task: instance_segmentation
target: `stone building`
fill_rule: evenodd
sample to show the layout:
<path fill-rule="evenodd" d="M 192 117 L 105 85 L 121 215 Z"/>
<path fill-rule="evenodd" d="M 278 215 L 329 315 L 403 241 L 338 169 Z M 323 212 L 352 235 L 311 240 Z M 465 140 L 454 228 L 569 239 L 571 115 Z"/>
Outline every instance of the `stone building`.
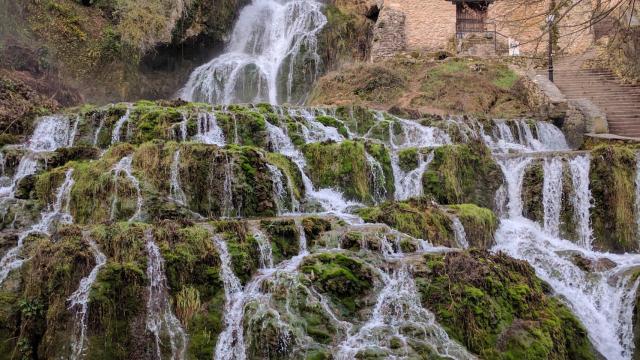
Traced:
<path fill-rule="evenodd" d="M 545 15 L 549 6 L 547 1 L 478 0 L 385 0 L 380 5 L 378 20 L 374 28 L 374 42 L 372 52 L 373 58 L 387 56 L 401 49 L 408 50 L 448 50 L 452 51 L 456 49 L 456 28 L 457 8 L 461 7 L 461 2 L 468 3 L 487 2 L 488 7 L 484 11 L 483 17 L 488 31 L 498 30 L 497 41 L 506 48 L 509 37 L 521 44 L 521 51 L 526 54 L 546 52 L 547 46 L 547 37 L 545 31 Z M 557 50 L 566 53 L 578 53 L 583 51 L 594 42 L 593 30 L 588 26 L 592 11 L 590 0 L 571 7 L 564 16 L 565 9 L 559 10 L 564 15 L 557 28 L 559 35 Z M 480 36 L 491 37 L 491 35 L 477 34 Z M 459 32 L 457 38 L 461 38 Z"/>

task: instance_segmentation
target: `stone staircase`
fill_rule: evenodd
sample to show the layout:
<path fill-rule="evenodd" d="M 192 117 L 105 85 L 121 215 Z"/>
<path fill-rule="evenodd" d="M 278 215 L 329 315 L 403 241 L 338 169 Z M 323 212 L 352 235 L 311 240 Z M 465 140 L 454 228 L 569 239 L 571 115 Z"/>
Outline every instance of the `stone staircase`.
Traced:
<path fill-rule="evenodd" d="M 606 115 L 610 133 L 621 136 L 640 138 L 640 86 L 621 84 L 610 71 L 603 69 L 583 69 L 582 66 L 586 60 L 595 57 L 595 51 L 591 50 L 583 55 L 561 58 L 556 61 L 554 76 L 554 82 L 568 100 L 587 99 L 600 108 Z"/>

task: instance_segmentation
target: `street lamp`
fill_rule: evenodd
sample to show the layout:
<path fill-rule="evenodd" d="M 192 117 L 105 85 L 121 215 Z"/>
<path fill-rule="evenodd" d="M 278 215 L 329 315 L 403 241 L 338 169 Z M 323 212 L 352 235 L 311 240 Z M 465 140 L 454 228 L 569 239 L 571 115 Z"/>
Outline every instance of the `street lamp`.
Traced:
<path fill-rule="evenodd" d="M 555 81 L 554 80 L 553 71 L 553 59 L 552 55 L 553 45 L 553 23 L 555 19 L 555 15 L 552 14 L 547 16 L 546 20 L 548 25 L 549 40 L 548 47 L 548 77 L 551 82 Z"/>

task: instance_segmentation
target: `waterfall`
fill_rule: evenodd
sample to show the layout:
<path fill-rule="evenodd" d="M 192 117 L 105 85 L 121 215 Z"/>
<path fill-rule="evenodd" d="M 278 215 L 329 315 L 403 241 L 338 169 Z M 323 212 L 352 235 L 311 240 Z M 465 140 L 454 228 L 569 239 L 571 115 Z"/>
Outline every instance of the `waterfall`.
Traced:
<path fill-rule="evenodd" d="M 114 144 L 121 141 L 120 139 L 121 133 L 121 129 L 124 123 L 128 121 L 130 116 L 131 110 L 131 106 L 128 106 L 124 115 L 119 118 L 116 123 L 113 129 L 112 134 L 111 144 L 113 145 Z"/>
<path fill-rule="evenodd" d="M 99 121 L 98 127 L 96 129 L 93 137 L 93 141 L 92 144 L 94 147 L 98 145 L 99 136 L 101 131 L 104 126 L 104 117 L 101 117 Z"/>
<path fill-rule="evenodd" d="M 560 151 L 569 150 L 569 147 L 566 141 L 564 134 L 557 127 L 550 123 L 542 121 L 536 122 L 536 127 L 539 141 L 542 143 L 544 150 L 549 151 Z"/>
<path fill-rule="evenodd" d="M 181 141 L 183 142 L 187 140 L 187 128 L 188 120 L 185 114 L 183 112 L 182 117 L 182 121 L 179 122 L 171 127 L 172 133 L 173 131 L 173 136 L 177 141 Z M 179 136 L 176 136 L 176 127 L 177 129 L 177 135 Z"/>
<path fill-rule="evenodd" d="M 403 264 L 399 269 L 389 274 L 379 271 L 384 283 L 384 287 L 379 294 L 371 317 L 356 333 L 349 336 L 339 345 L 335 356 L 335 360 L 348 360 L 355 359 L 358 353 L 369 348 L 384 350 L 390 350 L 389 339 L 395 336 L 403 341 L 402 346 L 406 349 L 408 341 L 414 341 L 420 344 L 429 346 L 440 356 L 459 359 L 476 359 L 460 345 L 451 340 L 444 329 L 438 325 L 433 314 L 421 306 L 419 295 L 412 276 Z"/>
<path fill-rule="evenodd" d="M 68 137 L 67 147 L 72 147 L 74 144 L 77 131 L 81 116 L 78 114 L 75 119 L 73 126 L 70 131 Z"/>
<path fill-rule="evenodd" d="M 303 126 L 303 135 L 306 143 L 330 141 L 340 142 L 344 140 L 344 136 L 340 135 L 337 129 L 333 127 L 325 125 L 316 120 L 315 116 L 308 110 L 303 108 L 298 109 L 289 109 L 290 116 L 295 117 L 297 116 L 303 118 L 307 126 Z"/>
<path fill-rule="evenodd" d="M 298 233 L 299 239 L 299 256 L 301 255 L 303 256 L 307 254 L 308 254 L 308 247 L 306 233 L 301 221 L 298 217 L 295 220 L 296 227 L 299 234 Z"/>
<path fill-rule="evenodd" d="M 525 170 L 531 162 L 532 159 L 528 157 L 516 157 L 512 158 L 496 158 L 497 163 L 501 168 L 505 178 L 507 193 L 507 209 L 510 217 L 517 217 L 522 215 L 522 207 L 521 192 Z"/>
<path fill-rule="evenodd" d="M 225 153 L 224 176 L 223 188 L 222 201 L 222 216 L 226 218 L 230 218 L 234 209 L 233 196 L 233 171 L 229 160 L 229 156 Z M 241 211 L 237 210 L 235 215 L 239 216 Z"/>
<path fill-rule="evenodd" d="M 562 132 L 552 124 L 544 121 L 536 121 L 535 123 L 537 138 L 533 135 L 529 122 L 526 120 L 516 120 L 512 121 L 498 120 L 494 120 L 494 126 L 493 137 L 485 135 L 481 136 L 486 145 L 498 153 L 507 153 L 511 151 L 520 152 L 555 151 L 559 151 L 570 150 Z M 508 123 L 513 123 L 518 131 L 517 138 L 513 133 Z M 480 124 L 480 128 L 483 133 L 482 128 Z"/>
<path fill-rule="evenodd" d="M 346 201 L 340 193 L 332 189 L 321 189 L 316 191 L 310 179 L 306 174 L 304 170 L 306 166 L 306 161 L 303 154 L 295 147 L 288 136 L 278 127 L 266 121 L 266 125 L 272 150 L 290 158 L 297 167 L 301 175 L 306 195 L 307 196 L 317 201 L 328 211 L 342 214 L 350 206 L 355 204 Z"/>
<path fill-rule="evenodd" d="M 522 217 L 521 191 L 524 172 L 533 159 L 527 155 L 511 156 L 499 155 L 516 147 L 508 145 L 500 147 L 491 146 L 505 178 L 509 213 L 501 218 L 500 226 L 495 236 L 496 244 L 492 251 L 502 251 L 513 257 L 525 260 L 535 268 L 537 276 L 548 283 L 586 327 L 590 339 L 598 351 L 607 359 L 630 360 L 633 352 L 633 313 L 639 280 L 633 276 L 633 270 L 640 266 L 640 255 L 632 254 L 620 255 L 591 251 L 592 231 L 590 224 L 590 210 L 593 205 L 589 184 L 590 155 L 578 155 L 569 160 L 569 165 L 574 193 L 571 199 L 579 240 L 575 243 L 559 238 L 559 215 L 561 208 L 563 172 L 561 157 L 546 158 L 543 165 L 544 175 L 543 191 L 544 219 L 542 226 Z M 567 150 L 567 144 L 560 130 L 548 123 L 537 122 L 536 129 L 539 145 L 524 145 L 518 152 L 525 153 L 540 151 Z M 607 260 L 612 262 L 612 268 L 586 271 L 576 265 L 571 259 L 575 253 L 589 261 Z M 536 143 L 528 140 L 530 144 Z"/>
<path fill-rule="evenodd" d="M 55 115 L 53 116 L 46 116 L 39 119 L 38 124 L 27 144 L 27 148 L 33 152 L 54 151 L 62 147 L 66 147 L 70 143 L 69 120 L 66 116 Z"/>
<path fill-rule="evenodd" d="M 317 35 L 327 21 L 321 10 L 322 3 L 312 0 L 253 0 L 239 15 L 228 44 L 223 54 L 194 70 L 184 88 L 177 95 L 185 100 L 227 104 L 232 103 L 268 102 L 272 104 L 281 103 L 298 103 L 304 100 L 305 94 L 298 94 L 300 85 L 313 83 L 318 73 L 321 60 L 317 52 Z M 301 76 L 305 80 L 294 85 L 294 79 L 299 80 Z"/>
<path fill-rule="evenodd" d="M 59 115 L 39 117 L 37 125 L 31 137 L 24 146 L 27 151 L 22 157 L 16 170 L 9 186 L 0 187 L 0 198 L 14 197 L 16 187 L 21 180 L 26 177 L 35 174 L 38 168 L 38 162 L 35 157 L 35 153 L 50 152 L 69 145 L 74 140 L 70 138 L 70 126 L 68 117 Z"/>
<path fill-rule="evenodd" d="M 244 333 L 242 323 L 244 312 L 244 295 L 242 286 L 240 281 L 232 270 L 231 259 L 226 244 L 218 235 L 214 235 L 212 239 L 219 254 L 221 265 L 221 274 L 223 282 L 225 296 L 224 315 L 224 330 L 219 334 L 215 350 L 215 360 L 243 360 L 246 358 L 244 340 Z"/>
<path fill-rule="evenodd" d="M 146 329 L 153 335 L 155 340 L 156 354 L 158 359 L 162 359 L 161 346 L 161 334 L 164 329 L 169 337 L 171 349 L 171 359 L 184 359 L 187 342 L 187 336 L 179 321 L 173 312 L 168 291 L 164 265 L 164 260 L 157 245 L 154 240 L 153 233 L 151 227 L 144 230 L 145 240 L 145 245 L 148 256 L 146 274 L 149 281 L 148 291 L 147 310 Z"/>
<path fill-rule="evenodd" d="M 282 214 L 282 210 L 285 202 L 285 198 L 287 194 L 282 180 L 283 176 L 282 172 L 275 166 L 270 164 L 266 164 L 267 168 L 270 172 L 271 176 L 273 191 L 272 197 L 277 209 L 277 215 Z"/>
<path fill-rule="evenodd" d="M 372 188 L 373 200 L 376 202 L 381 202 L 385 200 L 387 195 L 386 182 L 386 177 L 382 165 L 371 155 L 367 152 L 365 152 L 368 167 L 370 175 L 370 183 Z"/>
<path fill-rule="evenodd" d="M 130 154 L 129 156 L 123 157 L 115 166 L 112 170 L 114 174 L 114 195 L 111 207 L 111 220 L 114 220 L 116 216 L 118 193 L 118 179 L 123 173 L 133 186 L 136 193 L 136 209 L 133 215 L 129 219 L 130 222 L 140 220 L 143 202 L 143 199 L 141 193 L 140 184 L 136 177 L 132 173 L 132 157 Z"/>
<path fill-rule="evenodd" d="M 85 347 L 85 341 L 86 337 L 89 297 L 92 286 L 96 279 L 99 271 L 106 264 L 107 258 L 100 250 L 94 240 L 90 237 L 88 232 L 83 232 L 83 238 L 89 245 L 95 260 L 95 265 L 88 276 L 81 279 L 78 289 L 67 299 L 69 303 L 68 309 L 74 312 L 74 327 L 72 343 L 71 345 L 72 353 L 70 358 L 74 360 L 82 358 Z"/>
<path fill-rule="evenodd" d="M 469 248 L 469 243 L 468 243 L 464 226 L 460 220 L 457 216 L 451 216 L 452 224 L 452 228 L 454 232 L 454 236 L 457 244 L 460 248 L 465 249 Z"/>
<path fill-rule="evenodd" d="M 429 165 L 433 160 L 434 157 L 433 152 L 430 152 L 425 159 L 424 155 L 420 152 L 419 157 L 419 162 L 417 168 L 406 173 L 401 170 L 399 164 L 399 158 L 397 154 L 391 155 L 392 167 L 394 170 L 395 192 L 395 200 L 406 200 L 412 197 L 417 197 L 422 195 L 423 191 L 422 178 Z"/>
<path fill-rule="evenodd" d="M 570 160 L 569 164 L 574 192 L 572 199 L 574 211 L 574 219 L 576 223 L 579 240 L 579 244 L 586 249 L 591 250 L 592 246 L 592 235 L 593 231 L 591 227 L 590 218 L 590 212 L 592 205 L 592 195 L 589 187 L 590 155 L 580 155 Z"/>
<path fill-rule="evenodd" d="M 173 160 L 171 165 L 170 174 L 170 195 L 173 200 L 179 205 L 184 206 L 187 202 L 186 196 L 184 192 L 181 187 L 180 180 L 179 165 L 180 167 L 180 149 L 177 149 L 174 153 Z"/>
<path fill-rule="evenodd" d="M 562 199 L 563 183 L 563 165 L 562 158 L 558 157 L 544 160 L 543 167 L 544 178 L 543 183 L 543 197 L 544 219 L 544 228 L 546 232 L 555 237 L 559 237 L 560 216 Z"/>
<path fill-rule="evenodd" d="M 198 114 L 197 119 L 197 133 L 195 137 L 195 141 L 201 142 L 205 144 L 214 144 L 220 146 L 225 146 L 225 140 L 224 135 L 222 129 L 218 126 L 215 113 L 204 112 Z"/>
<path fill-rule="evenodd" d="M 270 242 L 266 235 L 260 230 L 259 226 L 255 226 L 252 230 L 253 237 L 256 239 L 260 253 L 260 265 L 261 269 L 272 269 L 274 266 L 272 251 L 272 247 Z"/>
<path fill-rule="evenodd" d="M 69 203 L 71 190 L 74 184 L 73 176 L 73 169 L 68 169 L 65 175 L 65 179 L 56 192 L 55 200 L 49 211 L 42 212 L 39 222 L 33 225 L 27 230 L 19 234 L 16 246 L 8 250 L 6 254 L 0 260 L 0 286 L 12 270 L 19 268 L 23 264 L 24 260 L 20 258 L 20 252 L 24 244 L 24 240 L 30 235 L 36 233 L 43 233 L 48 235 L 51 227 L 54 222 L 61 223 L 72 223 L 73 219 L 69 213 Z"/>
<path fill-rule="evenodd" d="M 560 295 L 585 326 L 591 340 L 598 351 L 608 359 L 630 359 L 633 348 L 633 338 L 631 334 L 634 302 L 639 280 L 633 278 L 631 270 L 640 266 L 640 255 L 626 255 L 604 254 L 585 250 L 581 247 L 543 232 L 538 225 L 524 218 L 502 219 L 501 225 L 496 234 L 496 246 L 493 251 L 502 251 L 514 257 L 528 261 L 536 270 L 536 275 L 551 285 L 555 292 Z M 606 258 L 618 263 L 613 269 L 586 273 L 572 262 L 567 250 L 580 252 L 588 259 L 595 260 Z"/>

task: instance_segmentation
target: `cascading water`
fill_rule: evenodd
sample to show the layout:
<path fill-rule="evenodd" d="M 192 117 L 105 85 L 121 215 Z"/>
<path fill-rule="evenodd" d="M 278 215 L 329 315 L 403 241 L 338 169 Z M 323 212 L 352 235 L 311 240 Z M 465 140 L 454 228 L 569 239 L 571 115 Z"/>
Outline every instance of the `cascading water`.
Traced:
<path fill-rule="evenodd" d="M 379 202 L 384 201 L 387 195 L 386 182 L 386 178 L 382 164 L 378 161 L 371 155 L 367 152 L 365 153 L 366 157 L 367 163 L 371 177 L 370 181 L 373 192 L 373 197 L 374 201 Z"/>
<path fill-rule="evenodd" d="M 128 121 L 131 113 L 131 106 L 128 106 L 126 111 L 125 114 L 118 119 L 113 129 L 111 140 L 111 144 L 116 144 L 114 143 L 120 142 L 121 136 L 121 129 L 124 124 L 124 123 Z"/>
<path fill-rule="evenodd" d="M 231 259 L 225 242 L 218 236 L 214 234 L 213 241 L 219 254 L 221 265 L 221 274 L 225 293 L 224 318 L 224 330 L 219 334 L 215 350 L 214 360 L 245 360 L 244 332 L 242 328 L 242 321 L 244 313 L 244 301 L 245 295 L 240 281 L 232 270 Z"/>
<path fill-rule="evenodd" d="M 40 221 L 32 226 L 27 230 L 19 234 L 17 245 L 9 250 L 0 260 L 0 286 L 11 271 L 22 266 L 24 259 L 20 258 L 20 252 L 24 244 L 24 240 L 30 235 L 36 233 L 41 233 L 48 234 L 53 223 L 55 222 L 63 224 L 66 223 L 72 223 L 73 219 L 69 213 L 69 203 L 71 190 L 74 184 L 73 176 L 73 169 L 68 169 L 65 175 L 65 179 L 56 192 L 55 200 L 50 209 L 51 210 L 42 213 Z"/>
<path fill-rule="evenodd" d="M 461 248 L 465 249 L 469 247 L 469 245 L 464 227 L 464 226 L 460 220 L 456 215 L 451 217 L 452 222 L 452 226 L 457 245 Z"/>
<path fill-rule="evenodd" d="M 559 237 L 560 219 L 563 184 L 563 163 L 561 158 L 554 157 L 549 159 L 545 159 L 543 165 L 543 173 L 544 173 L 543 188 L 544 228 L 546 232 L 555 237 Z"/>
<path fill-rule="evenodd" d="M 4 187 L 0 187 L 0 198 L 13 197 L 16 187 L 21 179 L 31 175 L 35 174 L 38 168 L 38 162 L 35 156 L 37 153 L 54 151 L 60 148 L 68 146 L 73 143 L 72 132 L 70 129 L 69 119 L 65 116 L 58 115 L 54 116 L 46 116 L 39 119 L 36 127 L 32 135 L 24 147 L 27 151 L 22 157 L 20 161 L 9 186 Z"/>
<path fill-rule="evenodd" d="M 501 168 L 505 178 L 507 197 L 507 209 L 510 217 L 516 217 L 521 216 L 523 211 L 521 197 L 521 190 L 524 178 L 524 174 L 527 167 L 531 162 L 532 159 L 528 157 L 516 157 L 512 158 L 496 158 L 498 164 Z"/>
<path fill-rule="evenodd" d="M 574 216 L 577 229 L 579 244 L 587 250 L 591 250 L 592 244 L 592 230 L 590 220 L 590 212 L 592 205 L 592 195 L 589 187 L 590 155 L 579 155 L 569 161 L 569 165 L 571 173 L 574 195 L 572 198 L 572 202 L 574 210 Z"/>
<path fill-rule="evenodd" d="M 281 128 L 272 124 L 267 121 L 266 125 L 272 150 L 290 158 L 297 167 L 301 175 L 306 195 L 312 199 L 317 201 L 328 211 L 338 213 L 343 213 L 346 208 L 355 204 L 345 200 L 340 193 L 332 189 L 325 189 L 315 190 L 310 178 L 305 174 L 306 161 L 303 154 L 294 146 L 290 138 L 285 134 Z"/>
<path fill-rule="evenodd" d="M 409 340 L 421 343 L 431 348 L 440 356 L 458 359 L 474 359 L 475 357 L 467 352 L 462 346 L 451 340 L 444 329 L 438 325 L 433 314 L 421 306 L 419 295 L 414 283 L 413 278 L 405 266 L 401 265 L 399 269 L 388 274 L 382 271 L 378 272 L 385 283 L 379 295 L 371 317 L 356 333 L 349 336 L 338 346 L 338 350 L 335 356 L 336 360 L 354 360 L 359 352 L 368 349 L 378 349 L 386 352 L 393 353 L 389 342 L 392 337 L 401 339 L 404 353 L 403 358 L 408 356 L 407 344 Z M 414 337 L 411 333 L 417 333 L 421 335 Z"/>
<path fill-rule="evenodd" d="M 260 265 L 261 269 L 272 269 L 274 266 L 273 256 L 272 252 L 272 248 L 268 238 L 265 235 L 258 226 L 252 229 L 253 237 L 256 239 L 260 253 Z"/>
<path fill-rule="evenodd" d="M 267 102 L 274 104 L 281 103 L 299 103 L 305 99 L 307 88 L 299 88 L 304 84 L 311 84 L 317 76 L 321 60 L 317 52 L 317 35 L 327 21 L 321 10 L 322 4 L 312 0 L 254 0 L 241 11 L 224 54 L 216 58 L 194 70 L 184 88 L 177 95 L 186 100 L 228 104 L 232 103 Z"/>
<path fill-rule="evenodd" d="M 194 140 L 206 144 L 214 144 L 220 146 L 225 146 L 225 140 L 224 135 L 221 128 L 218 126 L 215 113 L 204 112 L 198 114 L 197 119 L 197 133 Z"/>
<path fill-rule="evenodd" d="M 222 216 L 227 218 L 231 217 L 234 209 L 233 194 L 232 190 L 233 184 L 233 173 L 231 161 L 229 159 L 228 155 L 225 155 L 224 174 L 223 190 L 222 199 Z M 235 215 L 240 215 L 239 209 L 237 210 Z"/>
<path fill-rule="evenodd" d="M 86 337 L 89 297 L 92 286 L 95 281 L 100 270 L 106 263 L 107 258 L 100 250 L 95 242 L 87 232 L 83 232 L 83 238 L 89 245 L 95 260 L 95 265 L 88 276 L 81 279 L 78 289 L 67 299 L 69 303 L 68 309 L 74 312 L 74 335 L 71 346 L 72 352 L 70 358 L 74 360 L 82 358 L 85 347 L 85 341 Z"/>
<path fill-rule="evenodd" d="M 119 177 L 123 174 L 128 179 L 135 190 L 136 194 L 136 209 L 133 215 L 129 219 L 128 221 L 133 221 L 140 220 L 142 210 L 143 200 L 140 187 L 140 184 L 136 177 L 132 174 L 132 155 L 124 157 L 117 163 L 113 169 L 114 177 L 114 193 L 111 208 L 111 219 L 114 220 L 117 212 L 118 188 L 117 186 Z"/>
<path fill-rule="evenodd" d="M 267 167 L 271 175 L 272 184 L 273 188 L 273 200 L 276 204 L 277 214 L 282 214 L 282 210 L 285 204 L 286 200 L 286 193 L 284 185 L 282 180 L 284 176 L 280 170 L 275 166 L 267 163 Z"/>
<path fill-rule="evenodd" d="M 168 335 L 171 348 L 171 359 L 184 359 L 187 342 L 187 336 L 179 321 L 172 311 L 170 299 L 167 286 L 167 281 L 165 273 L 164 260 L 154 239 L 152 230 L 149 228 L 144 231 L 145 239 L 145 245 L 148 256 L 146 274 L 149 281 L 148 291 L 147 310 L 146 328 L 153 336 L 155 340 L 156 355 L 158 359 L 162 359 L 161 342 L 161 338 L 163 331 Z"/>
<path fill-rule="evenodd" d="M 539 139 L 529 140 L 519 148 L 508 142 L 493 141 L 492 149 L 505 177 L 508 209 L 496 234 L 496 244 L 493 251 L 502 251 L 513 257 L 526 260 L 534 267 L 538 276 L 551 285 L 554 290 L 568 305 L 587 328 L 590 339 L 600 353 L 607 359 L 630 360 L 633 352 L 632 316 L 639 279 L 632 277 L 633 269 L 640 267 L 640 255 L 631 254 L 619 255 L 591 251 L 592 230 L 590 226 L 590 210 L 592 206 L 592 199 L 589 187 L 589 174 L 590 160 L 589 155 L 580 154 L 573 157 L 568 161 L 571 174 L 573 191 L 571 200 L 578 238 L 576 243 L 559 238 L 559 220 L 561 208 L 563 181 L 563 159 L 557 156 L 545 159 L 543 164 L 544 176 L 543 190 L 544 218 L 542 226 L 522 217 L 522 203 L 521 194 L 524 172 L 533 159 L 528 152 L 566 150 L 567 144 L 561 132 L 551 124 L 538 122 L 535 128 Z M 572 262 L 572 254 L 578 254 L 589 261 L 596 262 L 607 258 L 615 264 L 610 268 L 587 271 Z M 515 149 L 522 154 L 514 156 L 504 154 Z M 501 138 L 509 139 L 508 135 L 502 133 Z"/>
<path fill-rule="evenodd" d="M 394 169 L 394 177 L 396 190 L 395 195 L 395 200 L 406 200 L 412 197 L 420 196 L 423 192 L 422 179 L 424 173 L 434 158 L 433 152 L 430 152 L 425 159 L 424 154 L 419 154 L 419 162 L 417 168 L 406 173 L 405 173 L 400 169 L 398 155 L 392 155 L 392 167 Z"/>
<path fill-rule="evenodd" d="M 182 205 L 186 205 L 186 196 L 181 186 L 180 181 L 179 167 L 180 165 L 180 151 L 178 148 L 174 153 L 173 160 L 171 165 L 170 182 L 170 193 L 171 197 L 177 204 Z"/>

